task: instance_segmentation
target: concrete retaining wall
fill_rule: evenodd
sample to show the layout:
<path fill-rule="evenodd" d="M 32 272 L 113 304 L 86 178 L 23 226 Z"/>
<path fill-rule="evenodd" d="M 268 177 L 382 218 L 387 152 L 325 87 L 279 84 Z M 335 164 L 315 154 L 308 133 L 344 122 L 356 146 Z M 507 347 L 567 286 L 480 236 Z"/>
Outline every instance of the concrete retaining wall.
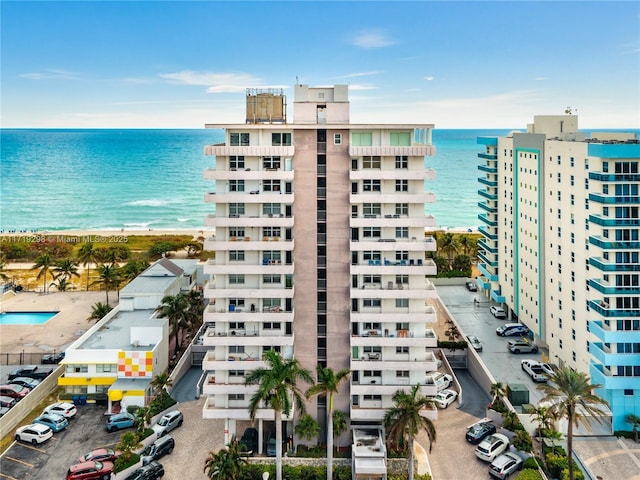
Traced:
<path fill-rule="evenodd" d="M 285 457 L 283 460 L 283 465 L 296 466 L 326 467 L 327 462 L 326 458 L 312 458 L 290 457 Z M 391 459 L 387 459 L 387 474 L 397 474 L 406 473 L 408 470 L 408 460 L 401 458 L 395 458 Z M 251 464 L 266 465 L 275 465 L 275 458 L 261 458 L 250 458 L 248 459 Z M 345 466 L 351 468 L 352 463 L 352 459 L 334 459 L 333 462 L 334 467 L 339 466 Z"/>

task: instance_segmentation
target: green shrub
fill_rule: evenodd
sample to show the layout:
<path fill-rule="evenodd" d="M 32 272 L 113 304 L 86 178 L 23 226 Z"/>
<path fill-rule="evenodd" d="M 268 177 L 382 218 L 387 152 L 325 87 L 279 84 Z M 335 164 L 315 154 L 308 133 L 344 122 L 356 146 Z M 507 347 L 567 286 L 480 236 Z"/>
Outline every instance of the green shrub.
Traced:
<path fill-rule="evenodd" d="M 440 348 L 447 349 L 451 350 L 464 349 L 468 348 L 468 343 L 465 341 L 441 341 L 439 340 L 436 345 Z"/>
<path fill-rule="evenodd" d="M 534 457 L 528 457 L 523 463 L 523 469 L 532 469 L 537 470 L 539 467 L 539 465 L 544 465 L 543 461 L 541 459 L 537 459 Z"/>
<path fill-rule="evenodd" d="M 615 431 L 614 434 L 614 436 L 618 437 L 622 437 L 627 439 L 634 440 L 635 438 L 635 436 L 633 432 L 631 431 Z"/>
<path fill-rule="evenodd" d="M 560 478 L 564 470 L 568 468 L 568 460 L 566 455 L 560 455 L 556 453 L 550 453 L 546 455 L 546 462 L 547 468 L 552 477 L 556 478 Z"/>
<path fill-rule="evenodd" d="M 133 453 L 127 462 L 123 456 L 116 459 L 114 463 L 114 472 L 120 472 L 133 465 L 134 465 L 140 461 L 140 455 L 136 453 Z"/>
<path fill-rule="evenodd" d="M 538 470 L 529 469 L 525 469 L 516 474 L 516 476 L 512 478 L 514 479 L 512 480 L 542 480 L 542 477 Z"/>
<path fill-rule="evenodd" d="M 585 478 L 583 473 L 578 466 L 574 463 L 574 480 L 584 480 L 584 477 Z M 569 480 L 569 470 L 568 468 L 562 471 L 561 480 Z"/>

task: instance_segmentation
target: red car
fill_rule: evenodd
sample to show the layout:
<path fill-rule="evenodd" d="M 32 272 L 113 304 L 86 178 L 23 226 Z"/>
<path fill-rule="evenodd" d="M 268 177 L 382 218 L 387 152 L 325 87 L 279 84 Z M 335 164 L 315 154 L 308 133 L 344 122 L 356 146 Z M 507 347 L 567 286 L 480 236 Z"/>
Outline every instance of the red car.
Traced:
<path fill-rule="evenodd" d="M 68 469 L 66 480 L 110 480 L 114 465 L 112 462 L 102 462 L 90 461 L 73 465 Z"/>
<path fill-rule="evenodd" d="M 0 386 L 0 396 L 7 396 L 15 399 L 18 401 L 25 397 L 30 391 L 30 389 L 26 387 L 20 385 L 14 384 L 5 384 Z"/>
<path fill-rule="evenodd" d="M 121 452 L 114 450 L 110 448 L 99 448 L 87 453 L 78 459 L 80 463 L 92 461 L 107 462 L 114 462 L 120 456 Z"/>

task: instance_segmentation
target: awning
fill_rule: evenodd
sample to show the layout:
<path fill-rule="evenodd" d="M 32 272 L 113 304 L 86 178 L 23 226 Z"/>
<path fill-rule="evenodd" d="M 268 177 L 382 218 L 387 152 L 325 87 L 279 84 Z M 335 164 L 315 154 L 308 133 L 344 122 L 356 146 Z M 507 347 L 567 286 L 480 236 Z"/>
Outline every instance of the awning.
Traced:
<path fill-rule="evenodd" d="M 110 401 L 118 401 L 122 400 L 123 396 L 123 392 L 120 390 L 114 390 L 110 389 L 109 391 L 108 389 L 108 397 Z"/>

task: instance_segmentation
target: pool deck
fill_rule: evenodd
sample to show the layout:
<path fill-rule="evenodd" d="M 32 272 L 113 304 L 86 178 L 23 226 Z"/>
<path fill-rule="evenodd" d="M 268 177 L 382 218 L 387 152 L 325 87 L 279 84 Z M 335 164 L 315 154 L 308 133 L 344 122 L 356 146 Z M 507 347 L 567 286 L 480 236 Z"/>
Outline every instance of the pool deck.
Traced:
<path fill-rule="evenodd" d="M 32 292 L 24 292 L 16 294 L 8 293 L 2 296 L 0 310 L 6 312 L 59 311 L 57 315 L 47 322 L 39 325 L 0 325 L 0 353 L 38 352 L 48 353 L 54 350 L 59 351 L 67 347 L 84 333 L 93 325 L 94 321 L 86 321 L 91 313 L 93 304 L 106 301 L 105 292 L 57 292 L 44 294 Z M 110 303 L 115 305 L 116 292 L 110 292 Z"/>

